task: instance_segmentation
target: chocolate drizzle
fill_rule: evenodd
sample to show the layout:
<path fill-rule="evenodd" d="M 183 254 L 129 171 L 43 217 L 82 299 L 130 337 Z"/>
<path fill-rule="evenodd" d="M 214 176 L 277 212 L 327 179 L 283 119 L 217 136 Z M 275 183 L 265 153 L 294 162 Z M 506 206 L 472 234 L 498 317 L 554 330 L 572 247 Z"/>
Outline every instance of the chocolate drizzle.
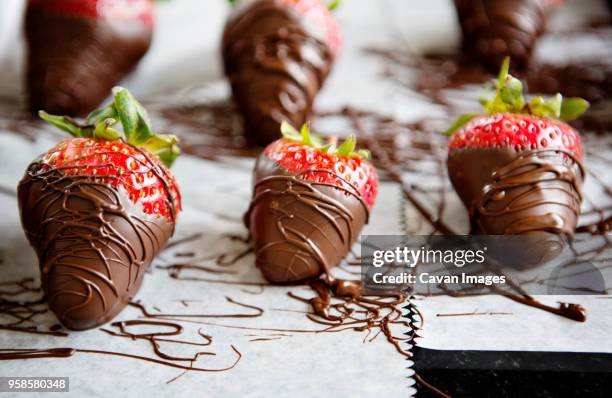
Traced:
<path fill-rule="evenodd" d="M 112 88 L 128 73 L 132 70 L 148 50 L 152 37 L 152 26 L 147 23 L 106 20 L 99 18 L 72 17 L 44 9 L 44 1 L 43 5 L 29 6 L 26 15 L 25 29 L 28 46 L 27 81 L 30 108 L 34 113 L 42 109 L 54 114 L 66 114 L 74 116 L 86 115 L 104 100 Z"/>
<path fill-rule="evenodd" d="M 58 337 L 66 337 L 68 334 L 60 330 L 62 328 L 49 328 L 49 330 L 41 330 L 35 319 L 38 315 L 46 314 L 48 311 L 41 287 L 36 284 L 33 278 L 25 278 L 15 281 L 0 282 L 0 315 L 7 317 L 9 321 L 0 325 L 0 330 L 31 334 L 48 335 Z"/>
<path fill-rule="evenodd" d="M 369 215 L 369 210 L 356 188 L 346 181 L 345 187 L 337 187 L 330 184 L 310 181 L 300 176 L 310 172 L 333 172 L 318 170 L 309 170 L 296 174 L 290 173 L 264 154 L 258 158 L 255 170 L 255 179 L 253 197 L 248 211 L 245 217 L 245 223 L 251 232 L 256 258 L 256 264 L 262 271 L 267 280 L 274 283 L 284 283 L 301 281 L 324 274 L 328 276 L 332 268 L 339 264 L 352 247 Z M 341 176 L 334 173 L 336 177 L 344 181 Z"/>
<path fill-rule="evenodd" d="M 512 148 L 503 147 L 484 150 L 476 149 L 454 150 L 449 157 L 448 168 L 451 181 L 469 211 L 472 224 L 472 233 L 497 235 L 530 233 L 536 231 L 558 234 L 572 235 L 576 227 L 582 201 L 582 186 L 585 175 L 582 163 L 569 153 L 552 150 L 534 150 L 519 154 Z"/>
<path fill-rule="evenodd" d="M 160 347 L 160 343 L 165 342 L 202 347 L 206 347 L 212 345 L 212 337 L 203 333 L 200 329 L 197 334 L 203 339 L 203 342 L 194 342 L 166 338 L 172 336 L 178 336 L 182 334 L 183 328 L 180 324 L 169 322 L 142 320 L 130 320 L 128 321 L 116 322 L 111 325 L 117 327 L 120 332 L 116 332 L 108 329 L 100 329 L 111 336 L 130 338 L 132 340 L 145 340 L 150 343 L 155 353 L 159 358 L 170 361 L 187 361 L 192 363 L 198 360 L 200 356 L 209 355 L 216 355 L 213 352 L 201 351 L 190 357 L 180 357 L 168 354 L 162 351 Z M 162 331 L 151 333 L 134 333 L 127 331 L 130 326 L 148 326 L 159 327 Z M 167 331 L 162 330 L 167 327 Z"/>
<path fill-rule="evenodd" d="M 279 138 L 280 124 L 286 120 L 297 126 L 302 126 L 310 115 L 315 96 L 321 88 L 330 70 L 333 58 L 330 48 L 325 43 L 323 38 L 314 33 L 302 16 L 287 5 L 277 0 L 259 0 L 247 2 L 238 6 L 233 12 L 227 22 L 223 36 L 222 50 L 226 73 L 232 85 L 234 99 L 244 119 L 246 136 L 251 140 L 259 144 L 267 144 Z"/>
<path fill-rule="evenodd" d="M 92 328 L 110 320 L 121 311 L 139 290 L 144 275 L 154 257 L 166 243 L 173 231 L 174 223 L 163 217 L 148 216 L 127 198 L 127 194 L 89 176 L 70 176 L 57 169 L 46 169 L 41 162 L 35 161 L 29 167 L 18 189 L 22 223 L 28 239 L 38 255 L 44 290 L 51 308 L 66 327 L 77 330 Z"/>

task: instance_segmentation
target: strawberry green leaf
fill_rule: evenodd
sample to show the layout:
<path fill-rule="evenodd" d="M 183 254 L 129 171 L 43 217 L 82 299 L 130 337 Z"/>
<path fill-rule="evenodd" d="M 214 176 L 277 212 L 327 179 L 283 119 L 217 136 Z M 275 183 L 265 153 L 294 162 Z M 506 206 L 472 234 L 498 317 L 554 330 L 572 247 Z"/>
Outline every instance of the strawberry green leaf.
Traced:
<path fill-rule="evenodd" d="M 556 96 L 550 99 L 546 100 L 541 96 L 537 96 L 532 99 L 527 105 L 526 109 L 529 114 L 541 117 L 552 118 L 559 119 L 561 111 L 561 107 L 563 100 L 561 94 L 557 94 Z"/>
<path fill-rule="evenodd" d="M 293 141 L 302 142 L 302 135 L 287 121 L 283 121 L 281 124 L 281 133 L 283 137 L 289 140 Z"/>
<path fill-rule="evenodd" d="M 335 143 L 332 142 L 320 148 L 320 150 L 321 152 L 329 154 L 333 154 L 337 153 L 338 149 Z"/>
<path fill-rule="evenodd" d="M 127 142 L 134 145 L 140 145 L 150 138 L 154 134 L 151 130 L 148 115 L 142 106 L 132 95 L 129 91 L 121 87 L 116 87 L 113 89 L 114 97 L 114 105 L 115 111 L 121 122 Z"/>
<path fill-rule="evenodd" d="M 158 157 L 166 167 L 170 168 L 180 153 L 180 148 L 178 147 L 179 139 L 174 135 L 153 135 L 144 143 L 143 147 Z"/>
<path fill-rule="evenodd" d="M 43 111 L 39 111 L 39 117 L 45 121 L 53 126 L 58 128 L 63 131 L 67 132 L 73 136 L 78 138 L 83 136 L 82 134 L 82 130 L 79 126 L 75 124 L 71 118 L 63 116 L 59 116 L 51 115 Z"/>
<path fill-rule="evenodd" d="M 509 75 L 510 59 L 509 57 L 505 57 L 500 68 L 500 71 L 498 75 L 498 88 L 501 89 L 505 87 L 506 81 Z"/>
<path fill-rule="evenodd" d="M 145 109 L 132 95 L 128 90 L 121 87 L 114 87 L 113 92 L 114 101 L 108 105 L 92 112 L 87 117 L 84 125 L 69 117 L 50 115 L 43 111 L 39 113 L 40 117 L 52 125 L 71 134 L 75 137 L 100 139 L 114 141 L 122 139 L 122 132 L 113 128 L 117 123 L 121 123 L 125 140 L 130 145 L 146 149 L 158 157 L 169 168 L 176 158 L 181 153 L 177 145 L 179 141 L 175 135 L 155 135 L 150 126 L 150 119 Z M 296 135 L 300 140 L 300 134 L 295 130 Z"/>
<path fill-rule="evenodd" d="M 556 95 L 545 102 L 546 106 L 549 110 L 551 114 L 551 116 L 558 119 L 561 115 L 561 110 L 563 102 L 563 98 L 561 94 L 557 93 Z"/>
<path fill-rule="evenodd" d="M 541 96 L 536 96 L 527 103 L 523 94 L 524 87 L 521 81 L 509 74 L 510 64 L 510 60 L 507 56 L 502 63 L 499 74 L 496 81 L 494 81 L 495 92 L 492 98 L 484 98 L 479 100 L 487 115 L 502 113 L 528 114 L 540 117 L 560 119 L 566 121 L 570 121 L 574 120 L 587 110 L 589 106 L 588 102 L 580 98 L 575 98 L 565 99 L 559 94 L 547 99 Z M 462 127 L 470 120 L 476 116 L 472 114 L 460 117 L 445 133 L 450 135 Z"/>
<path fill-rule="evenodd" d="M 300 131 L 300 134 L 302 138 L 302 142 L 308 146 L 317 147 L 317 146 L 313 140 L 313 137 L 311 136 L 309 124 L 305 123 L 302 127 Z"/>
<path fill-rule="evenodd" d="M 309 126 L 306 122 L 298 132 L 289 122 L 285 121 L 281 123 L 281 133 L 284 138 L 292 141 L 304 144 L 319 149 L 323 146 L 321 139 L 317 136 L 312 134 Z"/>
<path fill-rule="evenodd" d="M 495 94 L 491 100 L 481 100 L 481 104 L 488 114 L 512 112 L 520 112 L 525 106 L 525 101 L 523 95 L 523 83 L 509 74 L 509 58 L 506 56 L 502 64 L 498 79 L 495 83 Z"/>
<path fill-rule="evenodd" d="M 356 139 L 355 135 L 352 135 L 347 138 L 340 147 L 336 147 L 336 139 L 332 138 L 326 142 L 319 136 L 311 133 L 309 123 L 304 124 L 299 132 L 288 122 L 285 121 L 281 123 L 281 132 L 284 139 L 312 147 L 323 153 L 326 153 L 331 155 L 357 157 L 369 159 L 369 151 L 355 151 L 356 145 Z"/>
<path fill-rule="evenodd" d="M 114 108 L 113 104 L 109 104 L 109 105 L 93 111 L 86 117 L 86 123 L 94 125 L 108 119 L 113 119 L 117 120 L 117 115 Z"/>
<path fill-rule="evenodd" d="M 511 109 L 516 110 L 522 109 L 525 105 L 525 101 L 523 95 L 523 85 L 521 81 L 513 77 L 509 76 L 504 86 L 499 90 L 499 94 L 501 101 Z"/>
<path fill-rule="evenodd" d="M 362 150 L 358 150 L 356 153 L 360 158 L 368 160 L 371 159 L 371 153 L 370 151 L 365 149 L 360 149 Z"/>
<path fill-rule="evenodd" d="M 458 117 L 451 127 L 444 132 L 444 135 L 451 136 L 456 132 L 462 128 L 473 119 L 477 116 L 479 115 L 476 114 L 468 114 Z"/>
<path fill-rule="evenodd" d="M 124 133 L 128 142 L 132 143 L 132 138 L 136 133 L 138 122 L 138 112 L 135 105 L 135 101 L 131 95 L 127 90 L 120 88 L 113 88 L 114 98 L 114 107 L 118 117 L 123 127 Z"/>
<path fill-rule="evenodd" d="M 97 124 L 93 131 L 93 137 L 96 138 L 108 140 L 113 141 L 121 139 L 121 133 L 110 127 L 115 124 L 116 124 L 116 120 L 109 118 L 102 122 Z"/>
<path fill-rule="evenodd" d="M 576 119 L 585 112 L 587 111 L 590 105 L 587 101 L 581 98 L 568 98 L 563 101 L 561 105 L 560 112 L 560 118 L 565 121 L 572 121 Z"/>
<path fill-rule="evenodd" d="M 352 134 L 341 144 L 336 153 L 339 156 L 349 156 L 354 152 L 356 145 L 356 135 Z"/>

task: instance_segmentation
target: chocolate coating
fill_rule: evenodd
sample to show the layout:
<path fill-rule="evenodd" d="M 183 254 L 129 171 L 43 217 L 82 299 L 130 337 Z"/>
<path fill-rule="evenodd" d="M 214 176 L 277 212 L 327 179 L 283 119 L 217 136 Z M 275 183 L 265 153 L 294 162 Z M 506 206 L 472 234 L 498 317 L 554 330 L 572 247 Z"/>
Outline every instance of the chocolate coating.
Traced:
<path fill-rule="evenodd" d="M 463 34 L 463 51 L 473 55 L 479 61 L 486 65 L 494 71 L 498 71 L 504 57 L 510 56 L 514 67 L 523 68 L 527 65 L 536 41 L 543 32 L 546 24 L 546 2 L 542 0 L 454 0 L 457 10 Z"/>
<path fill-rule="evenodd" d="M 236 8 L 228 19 L 223 36 L 222 52 L 226 74 L 231 82 L 234 99 L 244 119 L 245 134 L 251 141 L 263 145 L 270 143 L 280 137 L 280 123 L 286 120 L 295 126 L 301 126 L 306 122 L 312 110 L 314 100 L 330 71 L 333 60 L 332 52 L 319 34 L 309 28 L 304 18 L 291 8 L 277 0 L 259 0 L 243 3 Z"/>
<path fill-rule="evenodd" d="M 27 72 L 27 87 L 30 107 L 33 113 L 43 109 L 52 114 L 63 114 L 73 116 L 84 116 L 98 106 L 108 95 L 112 87 L 134 68 L 148 50 L 152 37 L 152 27 L 144 23 L 106 20 L 66 16 L 29 6 L 26 15 L 25 30 L 28 47 Z"/>
<path fill-rule="evenodd" d="M 531 247 L 523 247 L 517 252 L 522 254 L 521 262 L 530 265 L 537 265 L 550 259 L 559 253 L 565 243 L 562 237 L 573 235 L 575 230 L 580 212 L 584 171 L 581 162 L 568 153 L 554 150 L 536 150 L 520 153 L 509 147 L 483 149 L 477 148 L 461 149 L 452 151 L 448 160 L 448 170 L 451 181 L 470 214 L 472 234 L 497 235 L 513 235 L 528 234 L 533 237 Z"/>
<path fill-rule="evenodd" d="M 250 230 L 256 256 L 256 264 L 262 271 L 267 280 L 274 283 L 286 283 L 300 281 L 327 273 L 344 259 L 369 217 L 369 210 L 356 190 L 342 189 L 327 184 L 307 181 L 283 168 L 264 154 L 257 159 L 254 180 L 254 191 L 249 210 L 245 216 L 245 221 Z"/>
<path fill-rule="evenodd" d="M 174 223 L 163 217 L 157 218 L 146 214 L 129 200 L 126 193 L 87 176 L 68 176 L 57 170 L 48 170 L 38 161 L 34 161 L 29 167 L 18 188 L 18 195 L 22 224 L 29 242 L 36 249 L 42 278 L 42 284 L 50 307 L 63 325 L 70 329 L 79 330 L 92 328 L 108 322 L 123 309 L 139 290 L 144 275 L 154 257 L 167 242 L 173 231 Z"/>

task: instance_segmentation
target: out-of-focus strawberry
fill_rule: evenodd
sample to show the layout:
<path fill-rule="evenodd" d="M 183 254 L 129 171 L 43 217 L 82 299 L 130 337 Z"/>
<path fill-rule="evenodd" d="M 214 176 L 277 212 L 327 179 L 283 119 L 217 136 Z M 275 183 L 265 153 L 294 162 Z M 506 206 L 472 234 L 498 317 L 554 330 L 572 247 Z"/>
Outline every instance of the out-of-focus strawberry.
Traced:
<path fill-rule="evenodd" d="M 112 87 L 135 67 L 148 50 L 151 42 L 154 25 L 154 0 L 28 0 L 25 27 L 28 48 L 27 83 L 30 106 L 33 113 L 44 108 L 47 112 L 75 116 L 84 116 L 93 110 L 105 99 Z"/>

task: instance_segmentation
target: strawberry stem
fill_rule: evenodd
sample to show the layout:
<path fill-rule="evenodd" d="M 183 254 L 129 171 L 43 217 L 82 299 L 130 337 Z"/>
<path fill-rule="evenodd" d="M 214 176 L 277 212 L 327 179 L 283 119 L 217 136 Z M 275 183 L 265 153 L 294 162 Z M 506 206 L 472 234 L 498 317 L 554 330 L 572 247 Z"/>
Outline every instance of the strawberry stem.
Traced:
<path fill-rule="evenodd" d="M 575 120 L 589 108 L 589 103 L 585 100 L 581 98 L 568 98 L 564 99 L 561 94 L 557 94 L 553 97 L 547 99 L 541 96 L 536 96 L 527 103 L 523 94 L 524 88 L 522 82 L 509 74 L 510 62 L 510 58 L 506 57 L 501 66 L 497 81 L 494 82 L 495 94 L 492 99 L 483 99 L 480 101 L 487 115 L 492 115 L 502 113 L 506 113 L 527 114 L 545 118 L 552 118 L 567 121 Z M 444 134 L 451 135 L 462 128 L 474 118 L 480 115 L 477 114 L 461 115 Z"/>
<path fill-rule="evenodd" d="M 335 138 L 331 138 L 326 142 L 320 137 L 311 133 L 310 127 L 308 123 L 304 124 L 299 132 L 289 122 L 285 121 L 281 123 L 281 133 L 284 139 L 309 146 L 315 148 L 320 152 L 338 156 L 357 157 L 365 159 L 370 159 L 370 152 L 366 150 L 355 150 L 357 142 L 356 137 L 353 133 L 338 147 Z"/>
<path fill-rule="evenodd" d="M 150 124 L 150 120 L 146 111 L 127 89 L 116 86 L 113 90 L 113 102 L 90 113 L 83 124 L 69 117 L 50 115 L 43 111 L 39 111 L 39 116 L 48 123 L 78 138 L 92 138 L 113 141 L 124 139 L 128 144 L 145 149 L 158 157 L 169 168 L 180 154 L 178 146 L 179 139 L 173 135 L 158 135 L 153 133 Z M 122 127 L 123 133 L 113 128 L 119 123 Z"/>

